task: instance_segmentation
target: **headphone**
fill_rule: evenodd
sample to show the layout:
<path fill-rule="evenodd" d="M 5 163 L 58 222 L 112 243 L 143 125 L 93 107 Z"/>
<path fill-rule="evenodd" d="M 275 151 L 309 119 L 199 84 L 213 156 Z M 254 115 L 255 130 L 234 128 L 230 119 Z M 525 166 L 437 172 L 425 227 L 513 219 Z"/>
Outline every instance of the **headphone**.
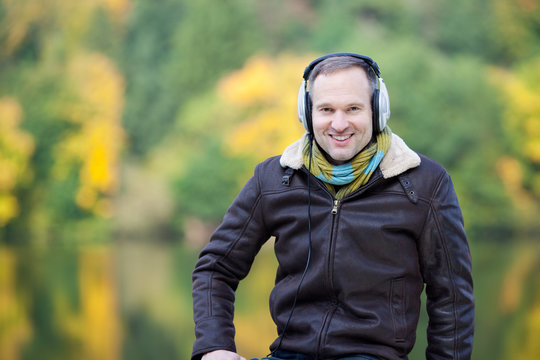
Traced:
<path fill-rule="evenodd" d="M 303 76 L 303 80 L 298 93 L 298 99 L 297 104 L 299 120 L 308 132 L 313 135 L 312 110 L 312 101 L 307 87 L 310 74 L 317 65 L 328 58 L 342 56 L 348 56 L 360 59 L 364 61 L 369 66 L 376 76 L 378 80 L 378 88 L 374 90 L 372 98 L 372 112 L 373 134 L 375 135 L 381 132 L 385 127 L 390 115 L 390 107 L 388 91 L 383 81 L 379 67 L 374 60 L 367 56 L 354 53 L 340 52 L 325 55 L 314 60 L 306 67 Z"/>

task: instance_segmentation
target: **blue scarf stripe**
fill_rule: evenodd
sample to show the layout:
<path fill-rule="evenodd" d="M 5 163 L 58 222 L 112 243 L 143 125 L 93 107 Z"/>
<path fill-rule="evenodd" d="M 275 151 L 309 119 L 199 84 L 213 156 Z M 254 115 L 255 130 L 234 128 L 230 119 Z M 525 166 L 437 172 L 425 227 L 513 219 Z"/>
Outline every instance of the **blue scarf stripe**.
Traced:
<path fill-rule="evenodd" d="M 333 173 L 332 180 L 334 185 L 342 185 L 347 184 L 353 181 L 355 177 L 353 173 L 353 169 L 352 164 L 351 162 L 345 164 L 334 166 L 332 173 Z"/>
<path fill-rule="evenodd" d="M 355 177 L 353 172 L 352 163 L 348 163 L 334 166 L 332 170 L 332 175 L 329 179 L 321 173 L 316 177 L 323 181 L 335 185 L 344 185 L 348 184 L 353 181 Z"/>
<path fill-rule="evenodd" d="M 380 150 L 378 150 L 374 156 L 373 156 L 368 165 L 364 171 L 364 175 L 365 173 L 366 175 L 372 172 L 377 168 L 379 164 L 382 160 L 384 156 L 384 152 Z"/>

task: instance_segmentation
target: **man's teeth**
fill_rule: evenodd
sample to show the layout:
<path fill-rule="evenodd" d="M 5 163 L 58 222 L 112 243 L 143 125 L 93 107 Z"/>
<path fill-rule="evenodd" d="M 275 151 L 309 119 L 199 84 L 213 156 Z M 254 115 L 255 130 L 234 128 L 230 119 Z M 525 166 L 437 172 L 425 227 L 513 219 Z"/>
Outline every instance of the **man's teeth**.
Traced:
<path fill-rule="evenodd" d="M 343 141 L 349 138 L 352 135 L 347 135 L 341 136 L 333 135 L 332 137 L 335 139 L 339 141 Z"/>

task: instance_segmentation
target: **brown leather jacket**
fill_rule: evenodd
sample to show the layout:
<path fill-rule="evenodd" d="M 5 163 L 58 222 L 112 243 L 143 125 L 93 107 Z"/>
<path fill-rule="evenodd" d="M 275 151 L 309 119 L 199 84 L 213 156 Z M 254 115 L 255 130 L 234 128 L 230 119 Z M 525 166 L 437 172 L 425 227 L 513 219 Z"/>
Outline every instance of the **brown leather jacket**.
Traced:
<path fill-rule="evenodd" d="M 429 319 L 427 359 L 469 359 L 471 355 L 474 321 L 474 303 L 471 272 L 471 259 L 459 204 L 449 175 L 439 164 L 412 151 L 394 134 L 391 147 L 380 166 L 367 184 L 338 203 L 319 180 L 311 176 L 311 227 L 312 247 L 310 265 L 300 290 L 292 318 L 282 342 L 281 350 L 312 355 L 316 359 L 332 359 L 357 354 L 370 354 L 383 359 L 406 359 L 414 344 L 420 309 L 420 295 L 425 286 Z M 250 179 L 227 212 L 223 222 L 201 254 L 193 274 L 194 315 L 196 339 L 191 359 L 198 359 L 205 353 L 219 349 L 235 351 L 233 317 L 234 293 L 239 281 L 247 275 L 254 258 L 262 245 L 270 236 L 275 236 L 275 253 L 279 263 L 275 285 L 270 297 L 271 314 L 280 335 L 287 321 L 308 256 L 307 185 L 308 171 L 300 164 L 298 144 L 285 151 L 282 157 L 271 158 L 257 166 L 254 176 Z M 289 177 L 284 164 L 296 170 Z M 270 348 L 277 346 L 277 339 Z"/>

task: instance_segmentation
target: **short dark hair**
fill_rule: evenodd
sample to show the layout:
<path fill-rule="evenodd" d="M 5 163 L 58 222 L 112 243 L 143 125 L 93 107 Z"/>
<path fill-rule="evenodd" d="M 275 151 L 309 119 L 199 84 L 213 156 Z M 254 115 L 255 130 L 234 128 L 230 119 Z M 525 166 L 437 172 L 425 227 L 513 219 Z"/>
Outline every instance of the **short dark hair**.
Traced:
<path fill-rule="evenodd" d="M 355 67 L 363 69 L 367 76 L 369 84 L 371 88 L 371 98 L 377 86 L 377 76 L 369 64 L 362 59 L 351 56 L 333 56 L 322 61 L 316 65 L 310 73 L 308 81 L 310 96 L 312 96 L 311 91 L 312 85 L 315 79 L 321 74 L 326 75 L 330 74 L 339 70 Z"/>

